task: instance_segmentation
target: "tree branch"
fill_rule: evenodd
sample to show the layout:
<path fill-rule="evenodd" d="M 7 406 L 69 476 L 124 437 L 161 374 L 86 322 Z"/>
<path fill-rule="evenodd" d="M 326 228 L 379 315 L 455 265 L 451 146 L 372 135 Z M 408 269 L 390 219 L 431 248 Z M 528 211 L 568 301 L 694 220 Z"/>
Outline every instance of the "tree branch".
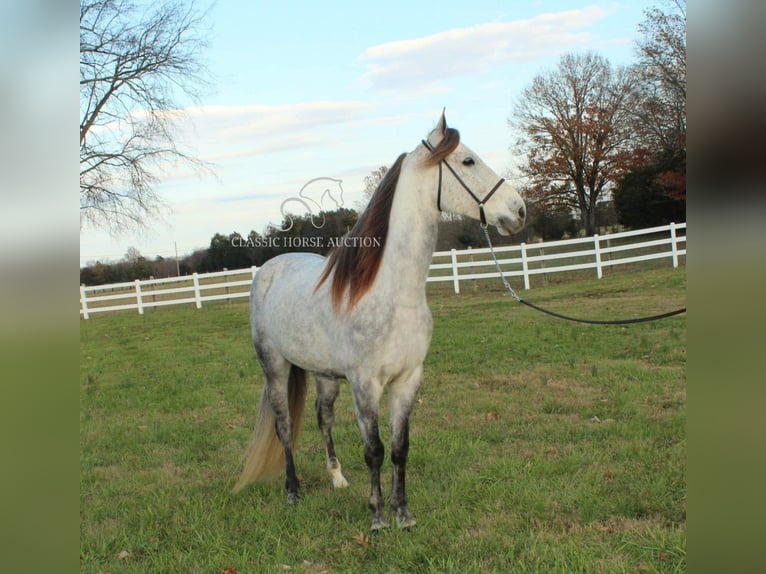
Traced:
<path fill-rule="evenodd" d="M 80 114 L 81 210 L 91 222 L 109 227 L 120 226 L 126 221 L 140 223 L 153 212 L 158 199 L 153 187 L 158 180 L 155 170 L 168 160 L 189 162 L 199 167 L 202 163 L 180 150 L 174 128 L 180 115 L 169 113 L 179 109 L 175 97 L 182 94 L 195 100 L 207 84 L 205 67 L 200 63 L 200 54 L 206 43 L 201 34 L 205 14 L 198 11 L 193 3 L 186 7 L 177 0 L 163 0 L 148 11 L 129 0 L 81 0 L 80 33 Z M 115 216 L 123 210 L 125 216 Z"/>

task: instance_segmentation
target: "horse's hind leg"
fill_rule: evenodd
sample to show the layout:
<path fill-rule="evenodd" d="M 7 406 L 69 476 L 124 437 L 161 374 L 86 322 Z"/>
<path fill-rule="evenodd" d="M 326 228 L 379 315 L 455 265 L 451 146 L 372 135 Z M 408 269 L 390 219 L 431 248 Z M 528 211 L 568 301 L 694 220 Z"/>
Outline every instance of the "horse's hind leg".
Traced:
<path fill-rule="evenodd" d="M 306 388 L 306 372 L 282 359 L 276 360 L 264 360 L 263 352 L 259 354 L 267 378 L 266 387 L 267 391 L 266 396 L 275 416 L 275 430 L 284 450 L 286 476 L 285 487 L 287 494 L 287 502 L 292 505 L 300 500 L 300 484 L 298 480 L 293 457 L 293 449 L 296 441 L 305 400 Z"/>
<path fill-rule="evenodd" d="M 336 456 L 332 434 L 332 427 L 334 420 L 334 404 L 339 392 L 342 380 L 322 375 L 315 375 L 317 392 L 316 407 L 318 425 L 323 437 L 326 449 L 327 465 L 334 488 L 348 487 L 348 483 L 341 471 L 341 466 Z"/>

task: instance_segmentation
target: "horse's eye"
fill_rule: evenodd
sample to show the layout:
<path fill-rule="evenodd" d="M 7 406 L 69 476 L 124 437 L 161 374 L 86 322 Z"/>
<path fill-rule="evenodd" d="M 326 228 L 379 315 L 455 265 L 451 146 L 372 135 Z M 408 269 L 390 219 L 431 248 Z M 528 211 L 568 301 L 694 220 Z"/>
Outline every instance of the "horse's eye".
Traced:
<path fill-rule="evenodd" d="M 475 164 L 475 162 L 473 158 L 469 156 L 470 157 L 466 157 L 462 162 L 463 165 L 470 166 Z"/>

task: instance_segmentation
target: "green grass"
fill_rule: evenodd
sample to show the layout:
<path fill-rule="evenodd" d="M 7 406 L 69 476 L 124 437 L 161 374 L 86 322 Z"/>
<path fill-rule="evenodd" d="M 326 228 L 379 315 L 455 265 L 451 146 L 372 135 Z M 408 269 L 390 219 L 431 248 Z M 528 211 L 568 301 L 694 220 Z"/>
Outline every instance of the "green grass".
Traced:
<path fill-rule="evenodd" d="M 423 390 L 413 416 L 407 497 L 419 524 L 409 532 L 392 529 L 370 540 L 367 473 L 347 387 L 336 404 L 335 442 L 350 488 L 334 492 L 325 470 L 322 443 L 309 407 L 296 454 L 304 499 L 296 508 L 286 506 L 282 483 L 259 484 L 237 496 L 230 494 L 253 425 L 262 379 L 249 339 L 247 303 L 242 302 L 159 309 L 146 315 L 108 314 L 81 322 L 81 571 L 93 573 L 421 572 L 682 572 L 686 571 L 685 480 L 685 316 L 634 326 L 588 326 L 562 322 L 516 304 L 496 287 L 483 287 L 455 296 L 441 286 L 429 287 L 435 326 Z M 521 293 L 531 301 L 565 313 L 604 319 L 651 314 L 685 305 L 684 268 L 619 274 Z M 390 461 L 384 464 L 384 495 L 390 494 Z"/>

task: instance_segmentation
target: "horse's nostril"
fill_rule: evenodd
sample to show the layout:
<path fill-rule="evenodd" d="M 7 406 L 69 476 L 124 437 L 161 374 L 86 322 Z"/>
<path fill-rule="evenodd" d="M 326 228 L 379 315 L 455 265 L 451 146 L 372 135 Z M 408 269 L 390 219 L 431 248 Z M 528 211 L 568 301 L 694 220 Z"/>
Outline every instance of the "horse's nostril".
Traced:
<path fill-rule="evenodd" d="M 524 220 L 525 218 L 525 209 L 523 206 L 519 208 L 518 212 L 520 219 Z"/>

